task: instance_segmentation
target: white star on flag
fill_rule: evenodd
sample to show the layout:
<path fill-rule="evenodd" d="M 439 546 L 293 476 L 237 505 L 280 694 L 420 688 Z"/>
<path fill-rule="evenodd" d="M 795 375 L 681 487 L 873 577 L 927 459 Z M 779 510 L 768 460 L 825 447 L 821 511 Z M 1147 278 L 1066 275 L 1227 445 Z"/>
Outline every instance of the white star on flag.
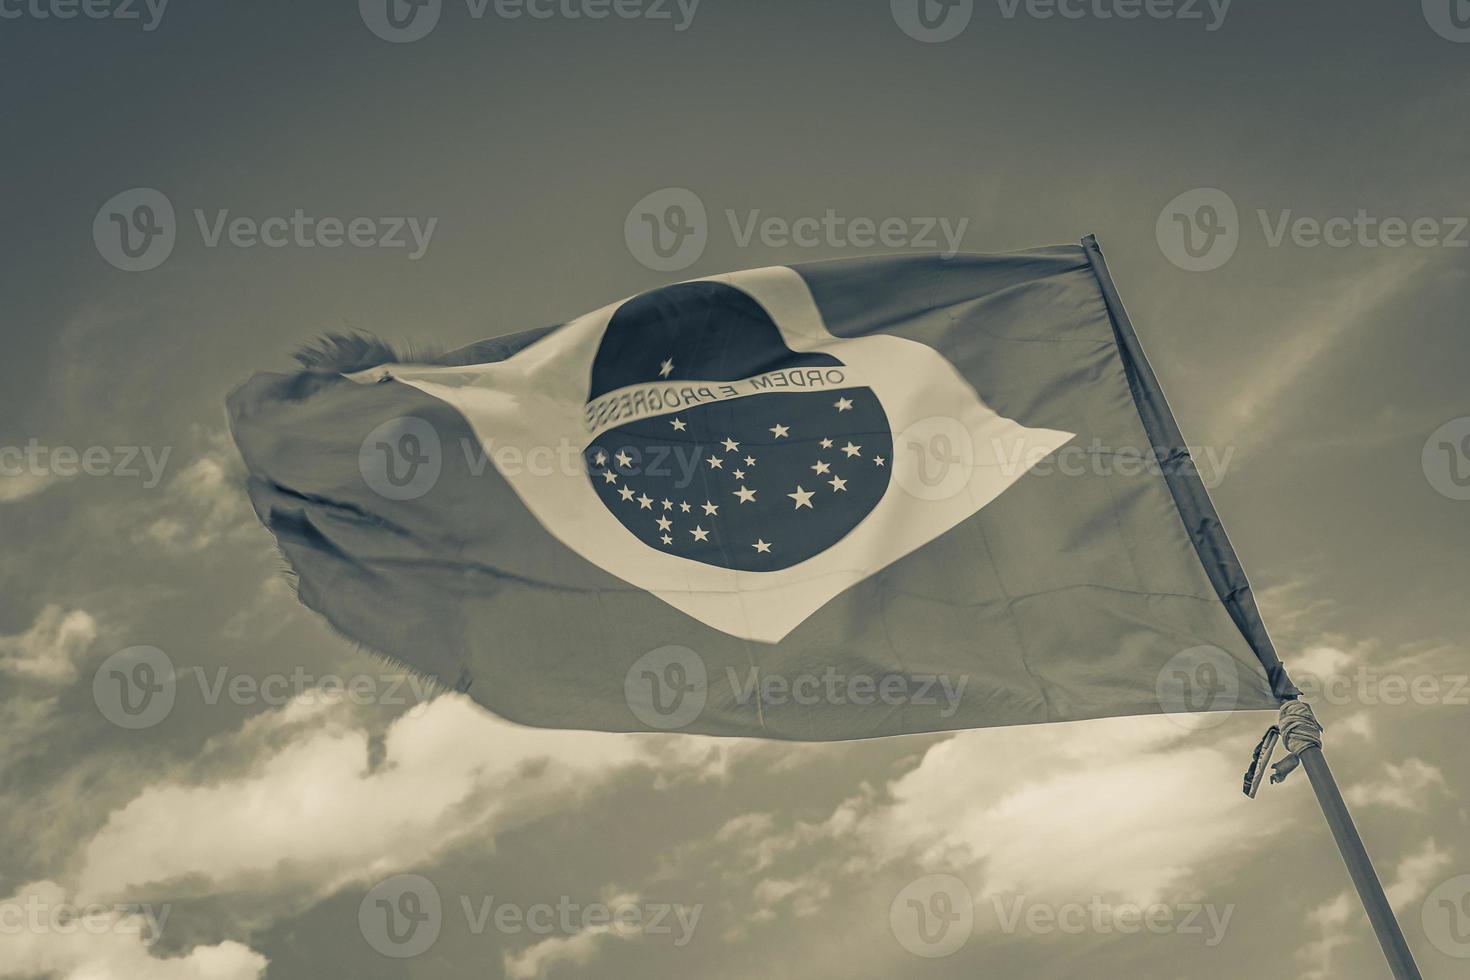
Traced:
<path fill-rule="evenodd" d="M 804 490 L 799 484 L 794 492 L 786 495 L 796 501 L 795 509 L 799 509 L 804 506 L 810 509 L 813 509 L 810 499 L 813 495 L 813 492 Z"/>

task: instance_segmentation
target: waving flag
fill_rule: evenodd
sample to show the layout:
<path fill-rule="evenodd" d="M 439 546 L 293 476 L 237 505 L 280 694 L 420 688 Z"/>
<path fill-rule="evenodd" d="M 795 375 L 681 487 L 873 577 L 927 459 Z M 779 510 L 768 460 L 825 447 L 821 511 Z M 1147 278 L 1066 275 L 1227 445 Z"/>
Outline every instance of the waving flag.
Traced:
<path fill-rule="evenodd" d="M 230 396 L 232 428 L 250 470 L 250 497 L 297 574 L 301 599 L 349 637 L 526 724 L 616 730 L 665 729 L 803 739 L 833 739 L 1155 712 L 1276 707 L 1291 691 L 1261 626 L 1247 585 L 1091 241 L 1001 256 L 881 257 L 740 272 L 656 289 L 552 328 L 489 341 L 423 362 L 404 362 L 384 350 L 316 356 L 297 375 L 260 374 Z"/>

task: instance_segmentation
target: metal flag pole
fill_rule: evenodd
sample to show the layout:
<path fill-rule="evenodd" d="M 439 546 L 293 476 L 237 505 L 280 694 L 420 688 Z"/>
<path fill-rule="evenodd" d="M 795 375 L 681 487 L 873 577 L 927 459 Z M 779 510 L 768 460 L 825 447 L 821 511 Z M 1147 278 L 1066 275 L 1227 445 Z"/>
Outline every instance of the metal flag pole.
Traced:
<path fill-rule="evenodd" d="M 1155 441 L 1155 451 L 1164 446 L 1178 463 L 1164 468 L 1164 476 L 1190 529 L 1205 569 L 1223 602 L 1259 657 L 1281 705 L 1279 726 L 1273 726 L 1262 740 L 1245 781 L 1245 794 L 1255 797 L 1278 737 L 1289 755 L 1273 768 L 1272 783 L 1278 782 L 1299 765 L 1304 765 L 1322 810 L 1391 969 L 1394 980 L 1422 980 L 1369 857 L 1321 751 L 1321 728 L 1285 671 L 1256 608 L 1248 582 L 1206 490 L 1195 471 L 1188 449 L 1139 342 L 1094 235 L 1082 239 L 1083 250 L 1101 289 L 1145 429 Z"/>
<path fill-rule="evenodd" d="M 1421 976 L 1401 929 L 1320 747 L 1312 746 L 1303 751 L 1300 757 L 1318 801 L 1371 923 L 1395 980 L 1421 980 Z"/>
<path fill-rule="evenodd" d="M 1293 699 L 1282 706 L 1280 724 L 1268 730 L 1246 775 L 1245 791 L 1248 796 L 1255 796 L 1278 736 L 1290 755 L 1273 766 L 1272 783 L 1279 783 L 1299 764 L 1306 770 L 1315 795 L 1395 980 L 1423 980 L 1404 936 L 1322 750 L 1321 729 L 1306 702 Z"/>

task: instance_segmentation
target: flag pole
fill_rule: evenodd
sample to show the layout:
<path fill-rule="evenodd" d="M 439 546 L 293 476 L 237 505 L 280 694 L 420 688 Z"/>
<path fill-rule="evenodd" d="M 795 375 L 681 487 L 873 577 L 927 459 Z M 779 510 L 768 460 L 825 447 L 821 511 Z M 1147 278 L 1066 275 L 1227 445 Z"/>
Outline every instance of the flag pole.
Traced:
<path fill-rule="evenodd" d="M 1156 442 L 1187 462 L 1175 468 L 1166 467 L 1164 475 L 1187 524 L 1202 531 L 1192 532 L 1202 563 L 1223 602 L 1261 660 L 1274 692 L 1282 703 L 1280 739 L 1291 756 L 1271 778 L 1276 783 L 1300 762 L 1306 769 L 1318 801 L 1390 967 L 1394 980 L 1423 980 L 1321 749 L 1320 728 L 1280 661 L 1257 609 L 1248 583 L 1207 491 L 1195 472 L 1187 446 L 1143 352 L 1094 235 L 1087 235 L 1080 242 L 1101 289 L 1145 429 Z M 1259 758 L 1247 775 L 1246 794 L 1253 797 L 1269 758 Z M 1269 732 L 1256 752 L 1269 751 Z"/>
<path fill-rule="evenodd" d="M 1421 980 L 1421 976 L 1390 904 L 1320 746 L 1312 745 L 1296 753 L 1306 771 L 1315 794 L 1395 980 Z"/>

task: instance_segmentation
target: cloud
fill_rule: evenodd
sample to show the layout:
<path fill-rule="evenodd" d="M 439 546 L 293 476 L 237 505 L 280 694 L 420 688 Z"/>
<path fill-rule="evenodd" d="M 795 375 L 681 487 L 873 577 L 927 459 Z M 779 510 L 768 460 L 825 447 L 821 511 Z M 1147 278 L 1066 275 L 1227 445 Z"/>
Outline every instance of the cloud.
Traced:
<path fill-rule="evenodd" d="M 547 937 L 516 953 L 505 953 L 502 959 L 507 980 L 535 980 L 548 976 L 554 968 L 563 965 L 586 966 L 599 954 L 608 939 L 631 939 L 641 934 L 641 925 L 618 919 L 614 913 L 612 921 L 587 926 L 570 935 Z M 625 893 L 611 896 L 604 904 L 610 912 L 636 906 L 640 899 L 636 894 Z"/>
<path fill-rule="evenodd" d="M 1334 980 L 1339 975 L 1332 968 L 1332 958 L 1335 950 L 1350 944 L 1353 938 L 1348 928 L 1350 924 L 1364 920 L 1365 916 L 1354 893 L 1344 890 L 1328 902 L 1309 911 L 1306 916 L 1307 924 L 1319 934 L 1297 951 L 1297 958 L 1305 965 L 1301 980 Z M 1438 847 L 1434 839 L 1429 839 L 1420 850 L 1404 856 L 1396 865 L 1394 876 L 1385 887 L 1385 894 L 1392 906 L 1401 913 L 1407 908 L 1424 897 L 1436 882 L 1440 873 L 1451 864 L 1452 855 Z"/>
<path fill-rule="evenodd" d="M 1440 873 L 1451 865 L 1452 853 L 1439 848 L 1434 840 L 1430 838 L 1420 850 L 1405 856 L 1396 866 L 1394 877 L 1385 887 L 1385 894 L 1393 908 L 1401 910 L 1422 899 L 1437 882 Z"/>
<path fill-rule="evenodd" d="M 660 764 L 698 774 L 714 763 L 709 740 L 686 740 L 682 748 L 652 737 L 526 728 L 494 717 L 460 695 L 444 695 L 395 720 L 376 748 L 345 712 L 299 702 L 247 723 L 236 739 L 264 747 L 249 774 L 208 784 L 165 782 L 150 787 L 113 814 L 86 847 L 79 891 L 88 896 L 114 896 L 146 884 L 187 879 L 206 882 L 211 890 L 267 891 L 296 885 L 321 896 L 350 881 L 386 874 L 427 858 L 473 829 L 497 829 L 559 805 L 633 767 Z M 269 738 L 289 725 L 288 738 Z"/>
<path fill-rule="evenodd" d="M 1263 809 L 1249 807 L 1240 792 L 1241 759 L 1233 739 L 1219 737 L 1219 729 L 1188 736 L 1167 716 L 1091 721 L 1084 727 L 1057 725 L 967 732 L 930 748 L 917 768 L 889 784 L 890 803 L 863 824 L 878 853 L 892 857 L 909 853 L 934 870 L 951 870 L 957 861 L 969 863 L 977 897 L 1020 892 L 1035 896 L 1105 895 L 1142 904 L 1156 902 L 1193 886 L 1192 878 L 1204 867 L 1248 846 L 1263 846 L 1281 824 Z"/>
<path fill-rule="evenodd" d="M 146 523 L 139 533 L 139 538 L 172 551 L 189 553 L 203 550 L 252 526 L 254 521 L 244 490 L 243 464 L 226 433 L 216 433 L 209 438 L 206 450 L 168 483 L 162 498 L 161 515 Z"/>
<path fill-rule="evenodd" d="M 1309 911 L 1306 916 L 1307 923 L 1318 932 L 1318 938 L 1309 941 L 1297 951 L 1297 958 L 1305 966 L 1300 980 L 1332 980 L 1331 962 L 1334 951 L 1350 942 L 1350 938 L 1344 928 L 1355 914 L 1356 899 L 1352 892 L 1343 891 L 1328 902 Z"/>
<path fill-rule="evenodd" d="M 1358 806 L 1381 806 L 1410 811 L 1425 810 L 1434 789 L 1445 789 L 1446 783 L 1442 771 L 1437 767 L 1417 758 L 1408 758 L 1402 764 L 1385 763 L 1382 778 L 1356 784 L 1348 788 L 1344 795 L 1350 804 Z"/>
<path fill-rule="evenodd" d="M 1253 805 L 1240 792 L 1241 774 L 1260 721 L 1252 715 L 1221 716 L 1219 728 L 1190 732 L 1166 716 L 1105 719 L 1086 722 L 970 731 L 923 744 L 916 764 L 878 788 L 863 786 L 820 821 L 787 820 L 779 811 L 748 813 L 728 821 L 713 835 L 680 851 L 679 865 L 713 869 L 731 887 L 726 942 L 739 942 L 768 924 L 823 912 L 872 891 L 875 881 L 894 889 L 924 873 L 942 872 L 960 877 L 979 903 L 1023 895 L 1034 901 L 1089 901 L 1095 898 L 1146 905 L 1157 902 L 1207 900 L 1208 884 L 1225 880 L 1245 852 L 1267 849 L 1289 823 L 1280 807 L 1305 806 L 1305 798 L 1283 798 L 1274 809 Z"/>
<path fill-rule="evenodd" d="M 1292 658 L 1290 669 L 1294 679 L 1309 677 L 1321 679 L 1335 676 L 1354 661 L 1353 655 L 1334 646 L 1318 644 L 1307 648 Z"/>
<path fill-rule="evenodd" d="M 22 500 L 35 495 L 55 484 L 56 480 L 50 476 L 25 472 L 14 475 L 0 475 L 0 504 Z"/>
<path fill-rule="evenodd" d="M 570 936 L 556 936 L 545 939 L 517 953 L 504 954 L 504 971 L 508 980 L 534 980 L 545 976 L 555 967 L 562 965 L 585 966 L 596 956 L 605 937 L 620 935 L 610 925 L 587 928 Z"/>
<path fill-rule="evenodd" d="M 76 679 L 76 661 L 95 641 L 98 632 L 96 620 L 84 610 L 64 611 L 59 605 L 49 604 L 41 610 L 32 626 L 20 634 L 0 635 L 0 671 L 14 675 L 51 684 L 67 684 Z"/>
<path fill-rule="evenodd" d="M 115 909 L 82 910 L 69 902 L 62 886 L 48 880 L 25 885 L 0 905 L 4 912 L 4 959 L 0 963 L 0 977 L 47 977 L 53 980 L 259 980 L 267 966 L 267 958 L 240 943 L 231 941 L 193 947 L 180 956 L 156 957 L 149 952 L 167 918 L 167 908 L 147 911 L 146 917 Z"/>
<path fill-rule="evenodd" d="M 1370 741 L 1374 738 L 1375 728 L 1371 716 L 1366 712 L 1360 711 L 1333 723 L 1332 728 L 1334 735 L 1351 735 Z"/>

